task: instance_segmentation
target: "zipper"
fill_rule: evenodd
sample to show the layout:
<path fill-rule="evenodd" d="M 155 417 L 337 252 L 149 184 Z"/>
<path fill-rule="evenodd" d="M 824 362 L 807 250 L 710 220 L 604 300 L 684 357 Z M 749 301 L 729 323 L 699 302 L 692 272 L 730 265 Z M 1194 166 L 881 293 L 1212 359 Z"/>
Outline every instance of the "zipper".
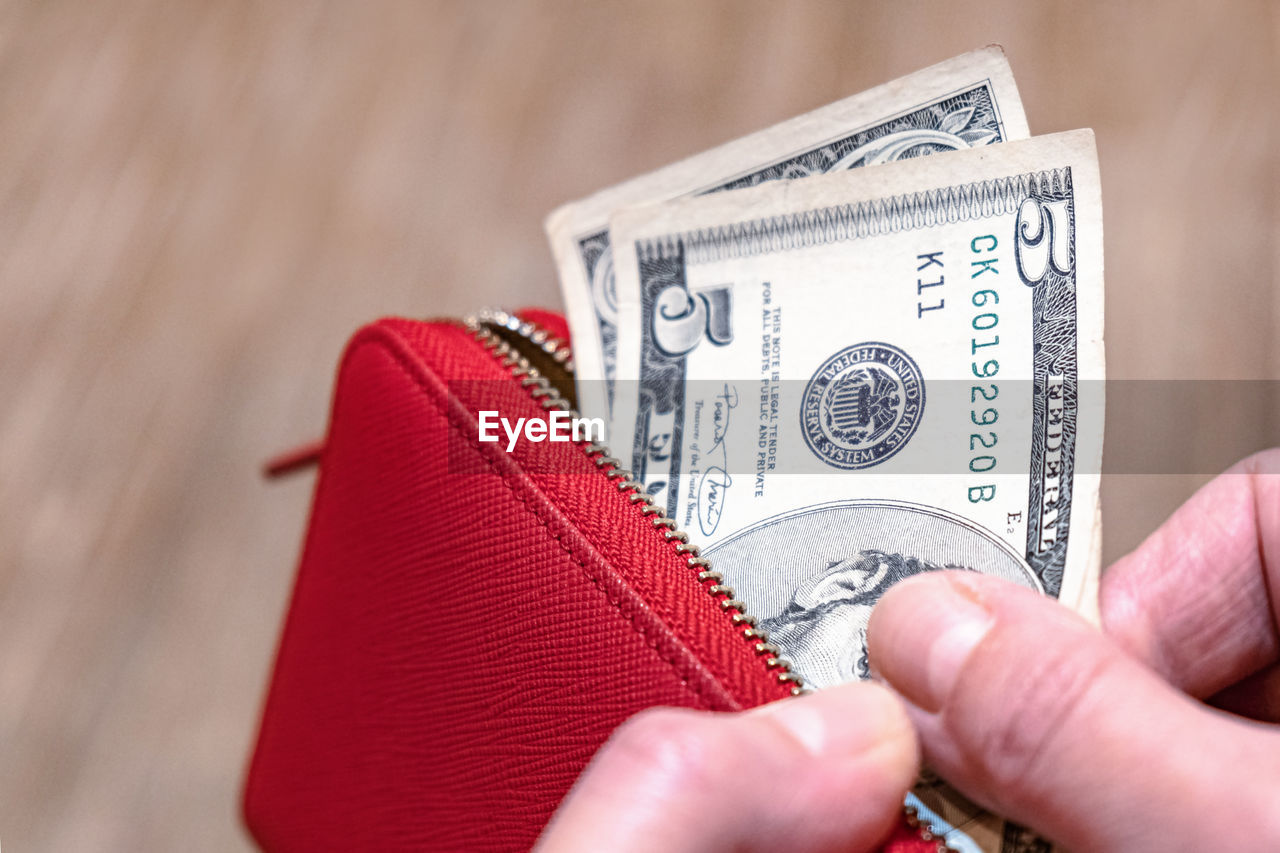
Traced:
<path fill-rule="evenodd" d="M 574 364 L 569 342 L 551 335 L 549 331 L 510 312 L 497 309 L 484 309 L 464 320 L 464 324 L 478 342 L 527 390 L 532 398 L 545 410 L 559 409 L 577 418 Z M 575 443 L 618 490 L 642 513 L 695 574 L 700 585 L 712 596 L 744 640 L 752 644 L 753 652 L 764 659 L 767 668 L 779 681 L 789 686 L 792 697 L 808 692 L 801 677 L 761 628 L 733 592 L 689 538 L 650 496 L 603 443 L 580 441 Z M 922 841 L 936 843 L 937 853 L 957 853 L 912 806 L 904 806 L 903 819 Z"/>
<path fill-rule="evenodd" d="M 505 342 L 519 353 L 538 374 L 546 378 L 554 390 L 569 403 L 570 410 L 576 410 L 577 406 L 574 366 L 571 350 L 567 341 L 553 337 L 548 330 L 508 312 L 495 309 L 484 309 L 472 318 L 468 318 L 467 323 L 481 326 Z"/>
<path fill-rule="evenodd" d="M 654 500 L 603 443 L 582 440 L 575 443 L 595 465 L 601 474 L 613 482 L 620 496 L 625 496 L 673 548 L 696 577 L 705 592 L 716 600 L 721 610 L 775 678 L 789 687 L 792 696 L 805 692 L 803 681 L 753 617 L 747 614 L 747 605 L 735 597 L 734 591 L 700 554 L 699 549 Z M 528 392 L 544 410 L 560 409 L 577 418 L 573 363 L 568 342 L 552 336 L 546 329 L 506 311 L 486 309 L 465 319 L 464 324 L 474 337 Z"/>

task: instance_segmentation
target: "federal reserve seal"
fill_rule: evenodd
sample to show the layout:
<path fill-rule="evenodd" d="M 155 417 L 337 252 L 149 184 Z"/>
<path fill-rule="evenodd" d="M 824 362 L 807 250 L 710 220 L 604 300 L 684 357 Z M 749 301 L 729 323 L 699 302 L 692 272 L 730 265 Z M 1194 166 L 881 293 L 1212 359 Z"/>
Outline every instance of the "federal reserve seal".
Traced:
<path fill-rule="evenodd" d="M 807 444 L 818 457 L 833 467 L 852 469 L 871 467 L 884 461 L 899 451 L 913 435 L 922 415 L 925 397 L 924 382 L 918 366 L 906 353 L 894 346 L 879 342 L 865 342 L 844 348 L 822 364 L 806 386 L 801 407 L 801 427 Z"/>

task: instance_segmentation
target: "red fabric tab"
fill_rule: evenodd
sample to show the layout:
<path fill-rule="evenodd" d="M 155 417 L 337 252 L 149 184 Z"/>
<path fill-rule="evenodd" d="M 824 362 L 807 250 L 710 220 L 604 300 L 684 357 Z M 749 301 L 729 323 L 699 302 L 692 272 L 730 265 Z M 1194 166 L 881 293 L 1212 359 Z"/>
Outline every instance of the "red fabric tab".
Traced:
<path fill-rule="evenodd" d="M 282 477 L 319 463 L 324 451 L 324 442 L 320 440 L 313 440 L 281 453 L 266 461 L 263 466 L 263 475 L 272 479 Z"/>

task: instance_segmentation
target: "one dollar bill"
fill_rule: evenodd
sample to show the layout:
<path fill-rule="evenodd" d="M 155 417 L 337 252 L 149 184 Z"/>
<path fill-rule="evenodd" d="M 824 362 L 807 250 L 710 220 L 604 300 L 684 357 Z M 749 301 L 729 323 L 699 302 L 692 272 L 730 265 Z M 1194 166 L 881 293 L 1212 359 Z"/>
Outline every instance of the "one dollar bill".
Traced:
<path fill-rule="evenodd" d="M 864 633 L 871 608 L 890 584 L 921 571 L 952 567 L 992 574 L 1058 598 L 1085 615 L 1093 614 L 1100 555 L 1098 497 L 1103 415 L 1103 268 L 1100 190 L 1093 133 L 1078 131 L 845 172 L 831 173 L 624 211 L 612 219 L 619 341 L 613 445 L 659 504 L 689 532 L 810 684 L 821 687 L 868 676 Z M 918 788 L 915 804 L 954 848 L 965 850 L 1037 849 L 1038 842 L 1017 827 L 972 811 L 945 785 Z"/>
<path fill-rule="evenodd" d="M 705 194 L 941 152 L 984 146 L 1028 136 L 1027 124 L 1008 62 L 998 46 L 966 54 L 631 180 L 555 210 L 546 223 L 572 333 L 580 409 L 587 415 L 611 418 L 618 356 L 619 310 L 609 218 L 617 209 L 684 196 Z"/>

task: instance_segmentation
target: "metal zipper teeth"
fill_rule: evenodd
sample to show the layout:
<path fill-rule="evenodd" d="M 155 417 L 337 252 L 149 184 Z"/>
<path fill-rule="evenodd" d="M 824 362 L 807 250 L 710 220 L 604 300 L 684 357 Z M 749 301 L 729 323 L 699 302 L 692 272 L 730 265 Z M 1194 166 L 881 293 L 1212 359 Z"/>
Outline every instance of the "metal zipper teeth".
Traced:
<path fill-rule="evenodd" d="M 485 308 L 466 320 L 467 325 L 478 328 L 483 324 L 493 324 L 501 326 L 533 343 L 570 373 L 574 372 L 572 353 L 567 341 L 554 337 L 545 329 L 534 323 L 524 320 L 509 312 L 499 309 Z"/>
<path fill-rule="evenodd" d="M 912 806 L 904 806 L 904 813 L 908 825 L 919 833 L 921 839 L 926 842 L 935 841 L 937 845 L 935 853 L 961 853 L 957 849 L 951 846 L 946 842 L 944 837 L 935 833 L 931 825 L 920 817 L 916 808 Z"/>
<path fill-rule="evenodd" d="M 734 597 L 734 591 L 700 554 L 698 546 L 689 542 L 689 537 L 646 492 L 643 485 L 632 476 L 602 443 L 579 441 L 578 445 L 595 465 L 639 511 L 696 573 L 697 580 L 718 605 L 776 679 L 789 687 L 793 696 L 804 692 L 803 678 L 791 670 L 791 663 L 781 656 L 779 647 L 769 642 L 768 633 L 757 626 L 756 619 L 746 613 L 746 605 Z M 574 417 L 581 417 L 554 387 L 513 347 L 482 324 L 489 323 L 500 325 L 537 345 L 571 371 L 572 363 L 567 344 L 548 335 L 546 331 L 507 312 L 488 309 L 465 319 L 464 323 L 477 341 L 496 358 L 545 410 L 559 409 Z"/>
<path fill-rule="evenodd" d="M 767 656 L 766 664 L 780 680 L 791 685 L 791 694 L 798 695 L 804 692 L 802 677 L 791 671 L 791 664 L 780 656 L 778 647 L 768 642 L 767 632 L 757 627 L 754 619 L 745 613 L 743 603 L 735 600 L 732 588 L 724 585 L 720 574 L 711 570 L 709 561 L 699 556 L 698 546 L 689 543 L 687 534 L 675 529 L 675 525 L 644 491 L 643 486 L 624 470 L 603 444 L 581 442 L 581 446 L 599 469 L 613 480 L 633 504 L 642 504 L 640 510 L 685 559 L 689 568 L 697 570 L 699 583 L 713 582 L 704 588 L 730 616 L 735 626 L 742 627 L 743 638 L 752 643 L 756 655 Z M 546 409 L 559 408 L 574 417 L 580 416 L 529 362 L 506 342 L 484 328 L 482 324 L 493 324 L 503 327 L 540 348 L 570 373 L 575 369 L 569 344 L 536 324 L 503 310 L 486 308 L 464 321 L 477 340 L 507 367 L 525 388 L 536 388 L 535 398 Z M 929 823 L 921 819 L 914 807 L 906 806 L 904 811 L 907 824 L 919 833 L 921 840 L 937 842 L 936 853 L 960 853 L 934 831 Z"/>

